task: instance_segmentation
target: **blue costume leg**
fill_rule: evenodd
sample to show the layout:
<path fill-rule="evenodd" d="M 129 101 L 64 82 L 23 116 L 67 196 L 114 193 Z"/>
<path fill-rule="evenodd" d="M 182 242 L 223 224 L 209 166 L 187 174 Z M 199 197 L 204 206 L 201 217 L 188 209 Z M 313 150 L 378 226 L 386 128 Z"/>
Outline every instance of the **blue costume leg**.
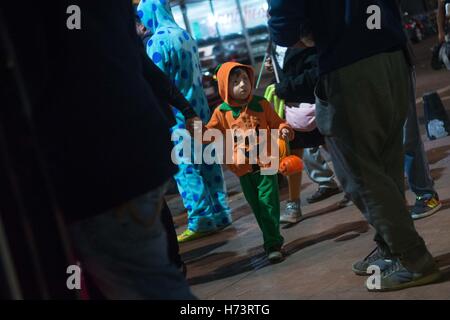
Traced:
<path fill-rule="evenodd" d="M 200 165 L 190 164 L 178 164 L 179 170 L 174 176 L 185 207 L 188 213 L 188 228 L 193 231 L 198 232 L 206 232 L 213 231 L 217 229 L 215 222 L 213 211 L 213 206 L 210 195 L 201 174 Z M 177 123 L 172 129 L 185 129 L 185 122 L 181 113 L 177 110 L 173 108 Z"/>
<path fill-rule="evenodd" d="M 201 164 L 201 173 L 208 188 L 212 198 L 213 209 L 215 222 L 218 227 L 222 227 L 228 225 L 232 223 L 231 211 L 228 205 L 228 200 L 225 182 L 222 169 L 219 164 L 211 164 L 213 165 Z"/>

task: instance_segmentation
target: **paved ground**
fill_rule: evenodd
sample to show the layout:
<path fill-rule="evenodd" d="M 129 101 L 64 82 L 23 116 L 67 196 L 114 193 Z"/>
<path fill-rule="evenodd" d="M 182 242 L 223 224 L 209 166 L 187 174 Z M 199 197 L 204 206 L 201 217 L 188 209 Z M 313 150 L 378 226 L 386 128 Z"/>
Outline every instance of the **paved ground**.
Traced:
<path fill-rule="evenodd" d="M 237 179 L 230 172 L 225 171 L 234 221 L 233 225 L 220 233 L 181 246 L 183 256 L 188 265 L 188 278 L 194 292 L 200 299 L 450 299 L 450 137 L 429 142 L 425 135 L 423 136 L 431 169 L 431 174 L 435 180 L 437 189 L 444 204 L 442 210 L 433 216 L 416 222 L 416 227 L 426 242 L 445 274 L 444 281 L 437 284 L 390 293 L 368 293 L 364 287 L 365 278 L 356 276 L 351 272 L 350 267 L 354 261 L 363 257 L 373 249 L 374 245 L 372 239 L 374 232 L 367 224 L 355 206 L 340 208 L 336 204 L 342 197 L 342 193 L 315 205 L 308 205 L 305 199 L 317 189 L 305 175 L 303 180 L 302 193 L 304 219 L 299 223 L 282 230 L 289 256 L 284 262 L 271 266 L 266 260 L 263 253 L 261 234 L 250 209 L 243 198 Z M 450 110 L 450 72 L 441 71 L 437 73 L 429 68 L 430 48 L 433 44 L 434 39 L 428 39 L 415 47 L 418 68 L 417 93 L 419 98 L 426 92 L 437 90 L 448 110 Z M 176 223 L 180 226 L 177 231 L 181 232 L 185 229 L 186 217 L 178 197 L 169 197 L 169 203 L 176 217 Z M 418 99 L 417 107 L 423 131 L 423 103 Z M 282 188 L 281 195 L 284 206 L 287 195 L 287 188 Z M 409 190 L 407 196 L 410 203 L 414 203 L 414 196 Z"/>

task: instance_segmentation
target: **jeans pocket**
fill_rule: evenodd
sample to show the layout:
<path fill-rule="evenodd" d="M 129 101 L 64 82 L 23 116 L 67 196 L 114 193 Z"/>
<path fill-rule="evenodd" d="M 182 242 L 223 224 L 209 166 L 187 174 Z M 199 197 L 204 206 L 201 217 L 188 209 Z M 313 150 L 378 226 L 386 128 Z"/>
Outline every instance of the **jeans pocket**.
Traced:
<path fill-rule="evenodd" d="M 332 136 L 335 134 L 336 118 L 336 108 L 328 101 L 326 96 L 322 79 L 320 79 L 317 84 L 314 92 L 316 105 L 316 123 L 319 130 L 322 135 L 327 136 Z"/>

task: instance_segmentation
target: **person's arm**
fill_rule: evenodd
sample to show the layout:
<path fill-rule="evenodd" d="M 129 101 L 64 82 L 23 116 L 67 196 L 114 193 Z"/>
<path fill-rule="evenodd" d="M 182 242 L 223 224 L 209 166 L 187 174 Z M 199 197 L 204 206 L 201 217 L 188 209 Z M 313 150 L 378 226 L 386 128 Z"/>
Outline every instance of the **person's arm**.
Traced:
<path fill-rule="evenodd" d="M 438 35 L 439 43 L 443 43 L 445 40 L 445 24 L 446 20 L 445 7 L 445 0 L 439 0 L 438 6 L 437 19 Z"/>
<path fill-rule="evenodd" d="M 285 77 L 281 82 L 275 85 L 275 92 L 278 97 L 287 101 L 302 101 L 308 99 L 312 94 L 317 83 L 319 76 L 319 71 L 317 61 L 317 56 L 318 55 L 314 54 L 308 57 L 305 63 L 309 63 L 311 67 L 300 74 L 296 76 L 289 77 Z"/>
<path fill-rule="evenodd" d="M 300 41 L 301 38 L 309 35 L 310 31 L 310 23 L 308 20 L 306 8 L 307 0 L 269 0 L 269 15 L 270 17 L 268 23 L 272 39 L 276 44 L 285 47 L 289 47 L 293 46 Z"/>
<path fill-rule="evenodd" d="M 144 77 L 148 83 L 150 83 L 153 89 L 156 96 L 171 105 L 176 106 L 186 119 L 197 117 L 196 113 L 180 91 L 178 89 L 170 80 L 168 76 L 150 59 L 149 59 L 143 49 L 141 52 L 144 72 Z"/>
<path fill-rule="evenodd" d="M 264 99 L 259 102 L 262 107 L 264 111 L 267 123 L 271 130 L 272 129 L 278 129 L 281 137 L 281 135 L 284 135 L 288 140 L 292 140 L 294 138 L 295 134 L 293 130 L 287 122 L 279 117 L 277 113 L 274 110 L 268 101 Z"/>

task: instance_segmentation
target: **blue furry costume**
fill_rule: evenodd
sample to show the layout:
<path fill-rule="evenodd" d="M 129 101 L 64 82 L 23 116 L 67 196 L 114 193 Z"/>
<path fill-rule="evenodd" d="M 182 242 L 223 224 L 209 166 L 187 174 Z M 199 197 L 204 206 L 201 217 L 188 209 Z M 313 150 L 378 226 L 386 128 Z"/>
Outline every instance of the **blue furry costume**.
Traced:
<path fill-rule="evenodd" d="M 198 54 L 198 49 L 195 40 L 184 30 L 177 25 L 173 17 L 168 0 L 142 0 L 138 6 L 138 15 L 146 28 L 153 34 L 147 44 L 146 49 L 148 55 L 159 68 L 168 75 L 188 101 L 204 123 L 209 121 L 211 114 L 202 85 L 202 76 Z M 191 231 L 200 232 L 209 232 L 228 225 L 232 222 L 222 170 L 219 164 L 210 165 L 204 164 L 179 164 L 179 171 L 175 176 L 176 181 L 185 206 L 188 212 L 188 227 Z M 185 128 L 185 120 L 182 114 L 173 105 L 173 111 L 176 118 L 177 125 L 171 129 Z"/>

